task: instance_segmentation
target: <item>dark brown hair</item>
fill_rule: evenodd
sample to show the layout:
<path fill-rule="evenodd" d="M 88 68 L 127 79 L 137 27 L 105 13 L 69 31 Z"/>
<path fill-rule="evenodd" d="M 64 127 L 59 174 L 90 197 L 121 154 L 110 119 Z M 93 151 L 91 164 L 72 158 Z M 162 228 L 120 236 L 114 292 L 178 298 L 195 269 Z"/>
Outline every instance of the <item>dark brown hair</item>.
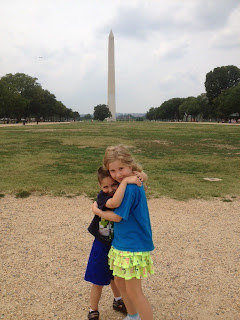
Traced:
<path fill-rule="evenodd" d="M 111 176 L 108 170 L 106 170 L 102 165 L 97 171 L 97 175 L 98 181 L 101 185 L 102 180 L 107 177 L 111 177 Z"/>

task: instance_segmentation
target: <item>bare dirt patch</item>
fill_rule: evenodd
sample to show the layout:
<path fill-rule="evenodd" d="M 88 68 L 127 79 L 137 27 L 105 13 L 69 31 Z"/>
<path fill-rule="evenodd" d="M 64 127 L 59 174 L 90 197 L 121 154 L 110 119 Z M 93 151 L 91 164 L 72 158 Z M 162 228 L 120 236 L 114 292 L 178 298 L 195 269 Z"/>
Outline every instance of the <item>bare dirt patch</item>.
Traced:
<path fill-rule="evenodd" d="M 24 199 L 18 199 L 8 195 L 0 200 L 0 258 L 1 262 L 0 277 L 0 319 L 9 320 L 23 320 L 69 319 L 73 320 L 86 319 L 89 306 L 89 284 L 83 280 L 86 265 L 93 238 L 86 230 L 92 216 L 90 209 L 91 200 L 84 197 L 69 198 L 44 196 L 40 197 L 34 196 Z M 220 200 L 208 201 L 195 200 L 184 202 L 166 199 L 149 200 L 149 207 L 151 216 L 155 247 L 153 257 L 156 273 L 143 281 L 144 290 L 153 307 L 155 320 L 192 319 L 224 319 L 235 320 L 240 319 L 240 303 L 239 299 L 240 285 L 240 216 L 239 212 L 240 202 L 239 198 L 226 203 Z M 112 297 L 109 286 L 104 291 L 100 306 L 101 320 L 120 320 L 124 317 L 112 310 Z"/>

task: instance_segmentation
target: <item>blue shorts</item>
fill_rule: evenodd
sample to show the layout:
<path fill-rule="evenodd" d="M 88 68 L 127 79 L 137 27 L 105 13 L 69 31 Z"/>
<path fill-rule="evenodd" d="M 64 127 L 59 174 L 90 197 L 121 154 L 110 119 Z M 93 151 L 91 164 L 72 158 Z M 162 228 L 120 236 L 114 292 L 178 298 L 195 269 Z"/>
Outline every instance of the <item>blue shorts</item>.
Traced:
<path fill-rule="evenodd" d="M 92 246 L 84 279 L 96 285 L 109 285 L 111 280 L 113 279 L 112 272 L 109 268 L 108 261 L 108 253 L 110 249 L 110 247 L 101 242 L 96 239 L 95 239 Z"/>

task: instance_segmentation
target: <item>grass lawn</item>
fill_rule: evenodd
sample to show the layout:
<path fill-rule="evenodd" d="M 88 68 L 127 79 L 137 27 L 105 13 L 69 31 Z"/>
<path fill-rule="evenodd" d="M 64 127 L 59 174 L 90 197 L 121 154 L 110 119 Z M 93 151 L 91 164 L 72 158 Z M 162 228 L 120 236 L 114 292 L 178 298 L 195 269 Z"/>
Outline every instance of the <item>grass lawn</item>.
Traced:
<path fill-rule="evenodd" d="M 185 200 L 192 198 L 204 198 L 221 197 L 227 200 L 240 195 L 240 126 L 234 125 L 187 123 L 130 122 L 100 123 L 96 122 L 85 122 L 81 123 L 15 126 L 7 126 L 0 128 L 0 194 L 24 192 L 70 196 L 84 193 L 91 198 L 95 197 L 99 189 L 96 178 L 96 170 L 100 166 L 105 149 L 109 145 L 122 143 L 128 145 L 136 160 L 143 166 L 144 170 L 149 176 L 147 197 L 159 197 L 164 196 L 176 199 Z M 218 178 L 222 181 L 207 181 L 203 178 Z"/>

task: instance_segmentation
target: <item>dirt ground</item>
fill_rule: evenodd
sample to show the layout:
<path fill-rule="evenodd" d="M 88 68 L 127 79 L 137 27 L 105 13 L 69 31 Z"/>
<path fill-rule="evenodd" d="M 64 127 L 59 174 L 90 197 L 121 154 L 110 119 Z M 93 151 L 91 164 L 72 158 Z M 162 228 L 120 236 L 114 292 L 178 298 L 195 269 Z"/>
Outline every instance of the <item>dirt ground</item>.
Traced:
<path fill-rule="evenodd" d="M 86 320 L 88 311 L 90 284 L 83 280 L 88 257 L 93 238 L 86 230 L 92 217 L 90 208 L 91 200 L 82 196 L 73 198 L 37 196 L 21 199 L 8 195 L 0 200 L 0 264 L 0 319 L 9 320 L 38 320 L 57 319 Z M 228 202 L 224 202 L 219 199 L 208 201 L 197 200 L 182 202 L 166 199 L 149 200 L 149 204 L 155 247 L 153 254 L 155 274 L 143 281 L 144 292 L 152 305 L 155 320 L 195 319 L 207 320 L 211 319 L 240 320 L 240 197 Z M 100 306 L 101 320 L 121 320 L 123 316 L 112 310 L 112 295 L 109 287 L 105 287 Z"/>

